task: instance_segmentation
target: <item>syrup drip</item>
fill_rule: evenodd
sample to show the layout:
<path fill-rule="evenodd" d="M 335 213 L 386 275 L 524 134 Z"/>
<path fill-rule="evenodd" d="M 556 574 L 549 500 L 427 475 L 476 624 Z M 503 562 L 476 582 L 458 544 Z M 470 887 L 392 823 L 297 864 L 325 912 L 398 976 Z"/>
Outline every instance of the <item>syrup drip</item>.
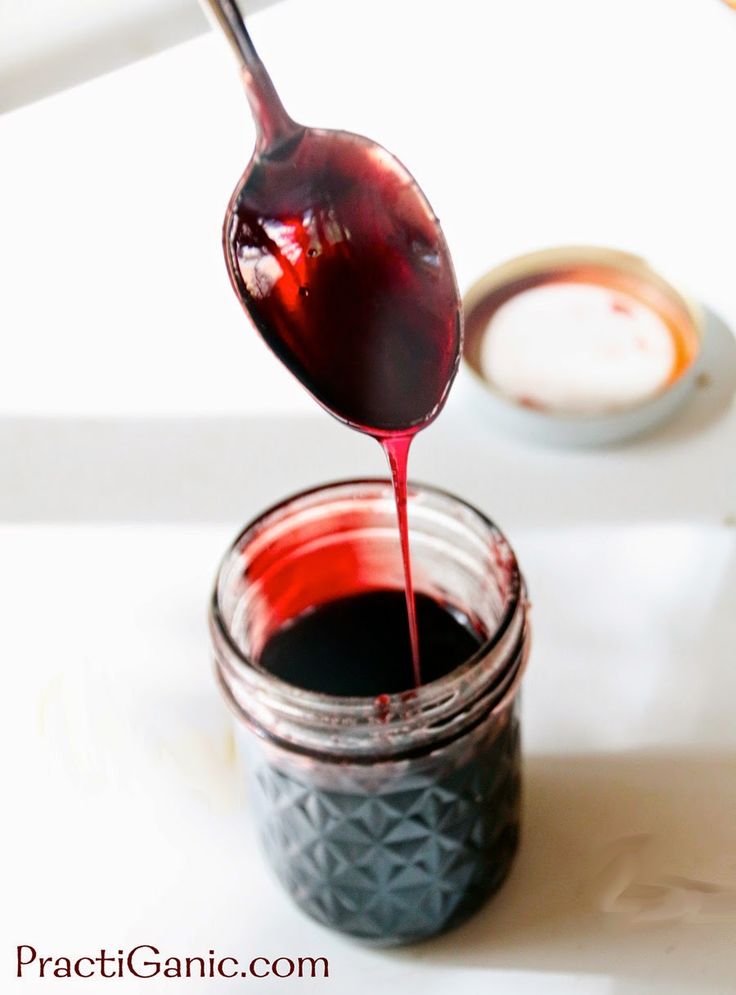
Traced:
<path fill-rule="evenodd" d="M 417 687 L 421 684 L 421 666 L 416 604 L 412 575 L 409 536 L 407 500 L 407 477 L 409 448 L 413 437 L 408 435 L 386 438 L 381 442 L 390 464 L 397 514 L 404 574 L 404 582 L 414 682 Z"/>

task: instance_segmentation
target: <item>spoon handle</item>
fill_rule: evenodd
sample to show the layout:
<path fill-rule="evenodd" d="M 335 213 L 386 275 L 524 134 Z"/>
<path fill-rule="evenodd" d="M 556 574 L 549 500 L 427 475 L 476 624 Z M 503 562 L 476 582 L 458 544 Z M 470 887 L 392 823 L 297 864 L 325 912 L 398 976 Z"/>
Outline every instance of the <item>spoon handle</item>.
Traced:
<path fill-rule="evenodd" d="M 272 81 L 251 40 L 241 13 L 235 0 L 201 0 L 202 5 L 222 32 L 233 50 L 239 63 L 242 78 L 257 130 L 256 151 L 262 153 L 276 147 L 301 128 L 287 113 Z"/>

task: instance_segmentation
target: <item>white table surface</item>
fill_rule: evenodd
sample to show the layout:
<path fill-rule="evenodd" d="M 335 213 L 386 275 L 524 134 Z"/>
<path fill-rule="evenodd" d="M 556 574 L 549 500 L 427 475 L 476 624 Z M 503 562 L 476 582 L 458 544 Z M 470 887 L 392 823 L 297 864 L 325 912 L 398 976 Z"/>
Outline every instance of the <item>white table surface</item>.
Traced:
<path fill-rule="evenodd" d="M 7 675 L 0 716 L 6 762 L 2 864 L 8 980 L 15 944 L 32 942 L 43 955 L 79 955 L 150 942 L 171 954 L 328 955 L 330 980 L 242 982 L 263 991 L 477 993 L 724 993 L 736 991 L 736 500 L 734 388 L 736 304 L 736 128 L 736 16 L 716 0 L 626 0 L 604 5 L 587 0 L 374 4 L 290 1 L 252 18 L 253 33 L 295 117 L 368 133 L 400 155 L 423 184 L 443 221 L 462 286 L 514 251 L 569 241 L 613 244 L 646 254 L 686 283 L 710 308 L 709 381 L 673 422 L 645 439 L 606 451 L 551 451 L 515 443 L 482 422 L 460 380 L 440 421 L 417 441 L 412 475 L 453 489 L 495 516 L 517 548 L 534 600 L 535 646 L 524 694 L 526 785 L 524 841 L 512 878 L 500 896 L 463 929 L 404 952 L 369 951 L 306 920 L 271 881 L 258 855 L 229 744 L 229 722 L 210 675 L 204 613 L 216 561 L 239 525 L 271 501 L 326 478 L 383 472 L 378 448 L 317 411 L 248 327 L 230 291 L 219 247 L 219 223 L 254 136 L 231 64 L 217 40 L 208 36 L 0 119 L 0 323 L 4 344 L 0 376 L 0 645 Z M 120 992 L 234 991 L 237 982 L 110 981 Z M 99 982 L 2 981 L 12 991 L 103 991 Z M 318 42 L 330 46 L 326 62 L 310 55 Z"/>

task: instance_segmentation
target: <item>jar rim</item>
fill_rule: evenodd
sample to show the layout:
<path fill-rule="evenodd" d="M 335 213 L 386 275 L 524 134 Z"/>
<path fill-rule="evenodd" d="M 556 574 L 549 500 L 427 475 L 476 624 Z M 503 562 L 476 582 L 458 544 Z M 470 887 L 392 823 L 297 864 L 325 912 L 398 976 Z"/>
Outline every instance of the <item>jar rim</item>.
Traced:
<path fill-rule="evenodd" d="M 391 480 L 382 476 L 333 480 L 299 491 L 273 504 L 253 518 L 244 526 L 228 547 L 218 566 L 213 592 L 210 601 L 209 622 L 213 638 L 221 640 L 227 650 L 228 662 L 235 674 L 246 675 L 254 684 L 270 691 L 297 708 L 306 708 L 314 712 L 329 713 L 333 720 L 342 717 L 348 722 L 376 717 L 376 698 L 372 696 L 343 696 L 308 690 L 288 682 L 262 669 L 238 646 L 223 616 L 219 602 L 220 578 L 247 536 L 291 504 L 321 493 L 328 497 L 329 492 L 352 487 L 375 485 L 391 491 Z M 454 688 L 482 662 L 487 659 L 504 639 L 524 597 L 524 587 L 516 556 L 505 536 L 495 523 L 475 506 L 445 489 L 410 479 L 408 501 L 417 492 L 429 494 L 461 506 L 495 537 L 502 542 L 509 555 L 510 584 L 504 610 L 495 628 L 468 659 L 445 675 L 417 687 L 380 696 L 382 708 L 388 716 L 404 714 L 408 702 L 412 702 L 417 711 L 430 710 L 452 696 Z"/>

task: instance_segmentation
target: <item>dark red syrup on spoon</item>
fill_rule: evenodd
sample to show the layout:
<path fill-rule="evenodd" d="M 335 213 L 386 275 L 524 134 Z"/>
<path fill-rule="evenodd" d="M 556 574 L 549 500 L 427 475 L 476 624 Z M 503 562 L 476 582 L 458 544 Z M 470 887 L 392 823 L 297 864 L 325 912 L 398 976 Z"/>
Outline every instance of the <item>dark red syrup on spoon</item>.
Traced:
<path fill-rule="evenodd" d="M 421 683 L 416 611 L 411 572 L 407 512 L 407 461 L 413 437 L 436 417 L 443 406 L 460 360 L 461 318 L 459 294 L 449 254 L 439 223 L 426 198 L 404 166 L 374 141 L 345 132 L 306 128 L 289 118 L 264 67 L 254 49 L 235 3 L 219 0 L 210 5 L 237 53 L 258 133 L 255 153 L 231 197 L 223 229 L 224 248 L 230 277 L 237 296 L 271 349 L 323 407 L 345 424 L 378 440 L 387 455 L 393 480 L 404 570 L 406 598 L 415 685 Z"/>

